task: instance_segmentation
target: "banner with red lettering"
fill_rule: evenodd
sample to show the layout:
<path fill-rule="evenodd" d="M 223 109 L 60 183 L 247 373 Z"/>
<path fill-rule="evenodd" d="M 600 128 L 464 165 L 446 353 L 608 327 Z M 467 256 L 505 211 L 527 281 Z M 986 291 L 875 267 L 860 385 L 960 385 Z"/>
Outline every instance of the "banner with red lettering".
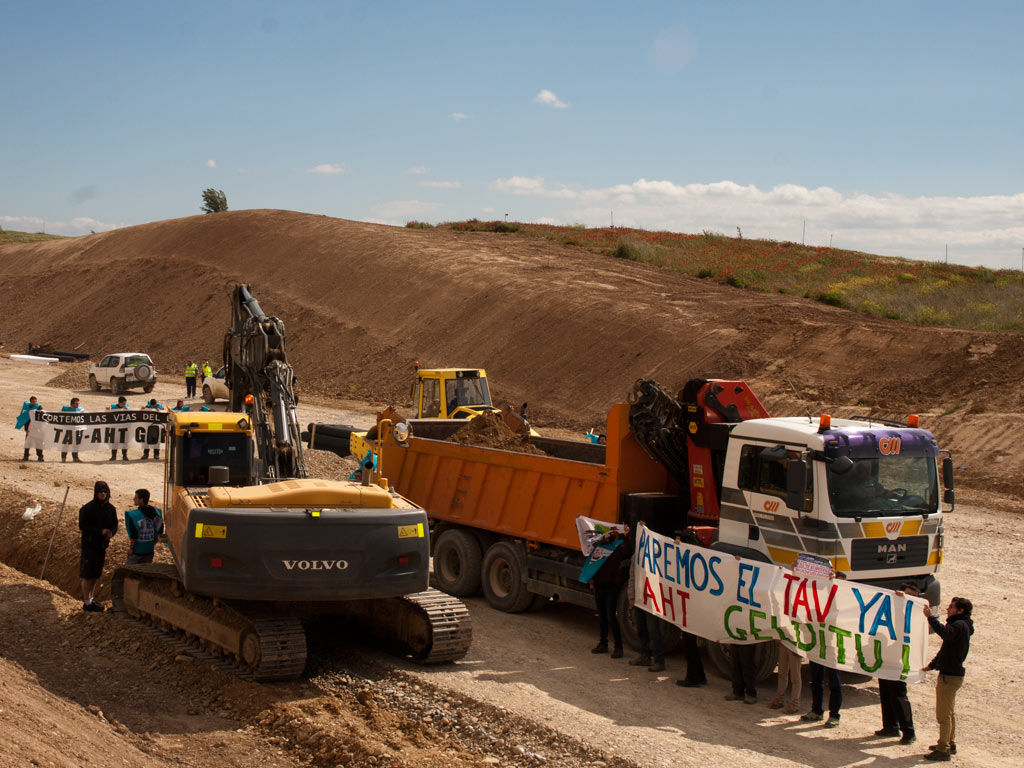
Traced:
<path fill-rule="evenodd" d="M 691 633 L 720 643 L 752 643 L 778 640 L 803 657 L 826 666 L 886 679 L 920 682 L 926 662 L 928 625 L 922 611 L 927 601 L 855 582 L 797 573 L 789 569 L 675 541 L 639 525 L 634 556 L 636 606 Z"/>

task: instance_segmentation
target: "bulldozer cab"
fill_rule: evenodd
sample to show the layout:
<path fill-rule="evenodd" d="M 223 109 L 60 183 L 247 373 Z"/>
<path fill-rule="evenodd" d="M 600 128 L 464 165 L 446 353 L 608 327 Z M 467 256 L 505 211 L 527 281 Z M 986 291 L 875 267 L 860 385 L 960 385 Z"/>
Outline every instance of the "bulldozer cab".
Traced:
<path fill-rule="evenodd" d="M 246 486 L 253 483 L 255 474 L 252 429 L 244 413 L 196 412 L 183 413 L 171 412 L 168 424 L 168 487 L 207 487 L 214 485 Z"/>
<path fill-rule="evenodd" d="M 494 411 L 489 390 L 486 371 L 482 369 L 447 368 L 443 369 L 417 369 L 412 394 L 416 418 L 468 419 L 487 411 Z"/>

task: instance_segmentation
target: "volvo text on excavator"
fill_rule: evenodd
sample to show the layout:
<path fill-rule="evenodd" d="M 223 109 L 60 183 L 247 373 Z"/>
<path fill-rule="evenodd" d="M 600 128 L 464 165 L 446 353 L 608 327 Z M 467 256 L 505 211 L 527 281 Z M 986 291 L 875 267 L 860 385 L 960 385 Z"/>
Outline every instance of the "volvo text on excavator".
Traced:
<path fill-rule="evenodd" d="M 259 681 L 286 680 L 303 673 L 307 648 L 301 619 L 324 614 L 345 614 L 414 659 L 428 663 L 458 659 L 466 654 L 472 634 L 468 610 L 459 600 L 429 588 L 429 525 L 424 511 L 387 488 L 387 480 L 355 482 L 308 479 L 296 414 L 295 375 L 286 357 L 284 323 L 265 314 L 247 286 L 238 285 L 232 293 L 232 323 L 224 340 L 224 361 L 231 393 L 229 412 L 170 412 L 167 425 L 164 504 L 166 532 L 174 563 L 125 566 L 116 571 L 112 585 L 114 609 L 184 634 L 209 652 L 237 661 Z"/>

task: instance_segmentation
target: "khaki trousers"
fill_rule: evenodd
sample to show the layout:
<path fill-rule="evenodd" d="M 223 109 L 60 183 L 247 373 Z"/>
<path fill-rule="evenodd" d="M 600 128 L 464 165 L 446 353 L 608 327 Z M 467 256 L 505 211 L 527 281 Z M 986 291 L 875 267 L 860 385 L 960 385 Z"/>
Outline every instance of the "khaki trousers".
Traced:
<path fill-rule="evenodd" d="M 792 651 L 785 645 L 780 643 L 778 661 L 777 696 L 781 697 L 785 695 L 787 687 L 791 684 L 791 690 L 789 701 L 799 703 L 802 690 L 801 665 L 803 660 L 800 656 Z"/>
<path fill-rule="evenodd" d="M 955 700 L 957 692 L 963 684 L 964 676 L 954 676 L 939 674 L 936 686 L 936 715 L 939 728 L 938 751 L 949 752 L 950 744 L 955 742 L 956 732 Z"/>

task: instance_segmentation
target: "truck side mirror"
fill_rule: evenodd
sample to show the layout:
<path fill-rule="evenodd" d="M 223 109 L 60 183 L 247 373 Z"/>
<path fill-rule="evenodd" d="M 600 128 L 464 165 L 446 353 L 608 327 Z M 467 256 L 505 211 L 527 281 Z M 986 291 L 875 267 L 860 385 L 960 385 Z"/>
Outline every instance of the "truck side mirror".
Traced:
<path fill-rule="evenodd" d="M 954 481 L 953 472 L 954 468 L 952 458 L 947 456 L 942 460 L 942 466 L 943 484 L 944 488 L 951 491 L 954 487 Z"/>
<path fill-rule="evenodd" d="M 807 479 L 807 464 L 801 459 L 792 459 L 787 462 L 787 490 L 786 503 L 788 508 L 798 511 L 802 511 L 805 505 L 805 491 Z"/>
<path fill-rule="evenodd" d="M 952 489 L 946 489 L 943 496 L 943 502 L 952 506 L 947 512 L 951 512 L 955 501 L 955 491 Z"/>

